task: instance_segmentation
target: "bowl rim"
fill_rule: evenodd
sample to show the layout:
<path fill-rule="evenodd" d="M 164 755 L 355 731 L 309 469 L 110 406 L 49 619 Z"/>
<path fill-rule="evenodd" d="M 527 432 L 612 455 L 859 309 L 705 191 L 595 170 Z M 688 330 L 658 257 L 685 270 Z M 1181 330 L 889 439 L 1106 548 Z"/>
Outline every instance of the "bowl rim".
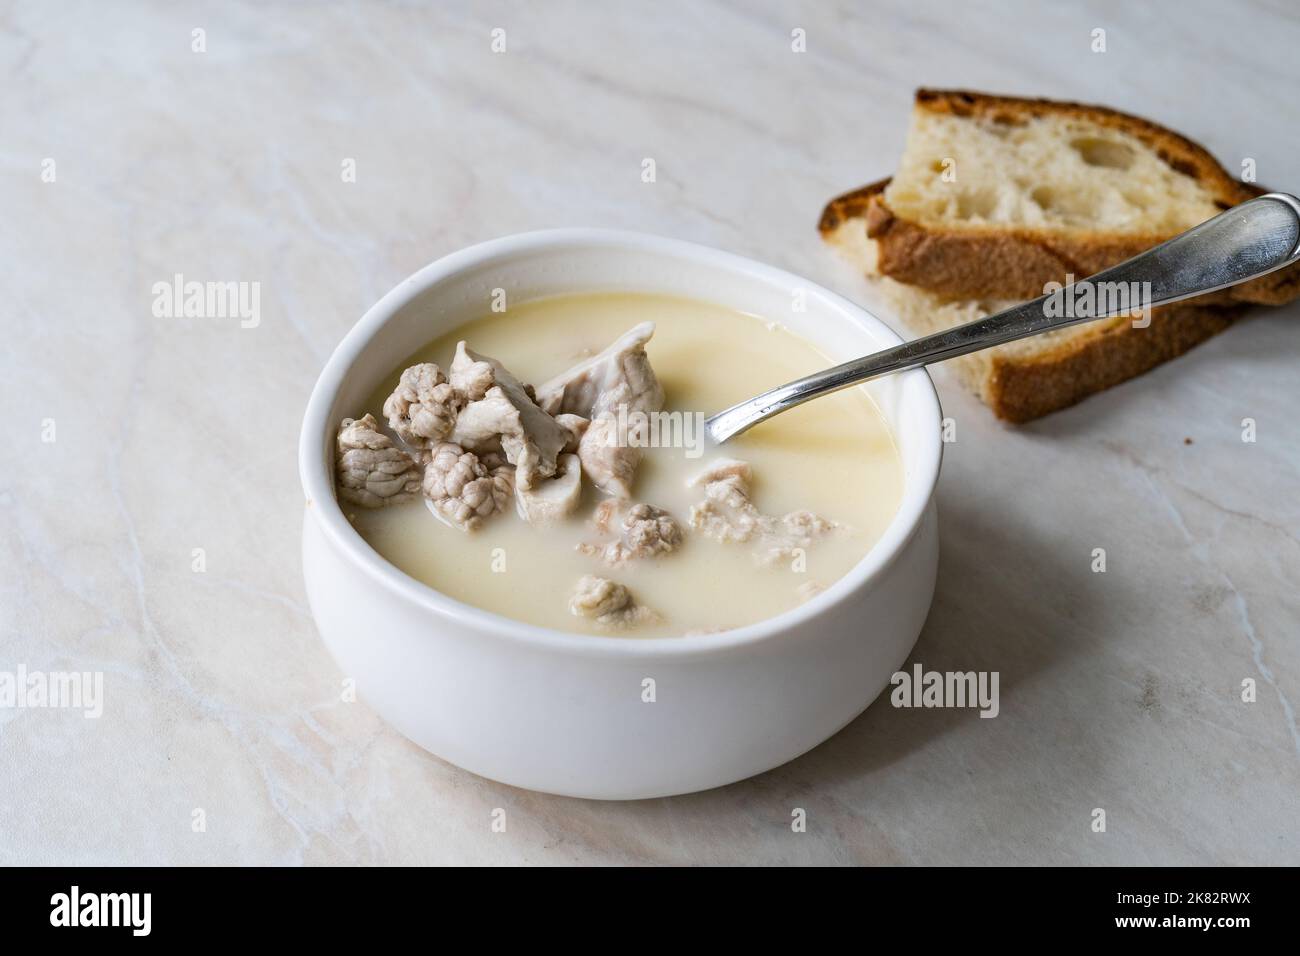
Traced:
<path fill-rule="evenodd" d="M 796 286 L 881 336 L 888 345 L 904 341 L 893 329 L 861 306 L 799 275 L 748 258 L 697 243 L 631 230 L 573 227 L 523 232 L 485 241 L 451 253 L 417 270 L 380 298 L 343 337 L 322 368 L 306 406 L 299 441 L 299 473 L 306 500 L 304 520 L 314 520 L 326 539 L 352 566 L 395 595 L 442 618 L 512 642 L 588 657 L 648 658 L 709 656 L 755 645 L 799 630 L 884 574 L 919 530 L 935 492 L 942 458 L 941 407 L 931 378 L 923 367 L 898 374 L 902 387 L 899 403 L 915 403 L 932 425 L 930 442 L 923 444 L 914 477 L 905 483 L 897 511 L 880 537 L 857 564 L 820 594 L 776 616 L 725 631 L 706 634 L 638 638 L 563 631 L 526 623 L 457 600 L 406 574 L 372 548 L 347 519 L 335 497 L 322 439 L 329 442 L 328 415 L 349 370 L 386 323 L 429 287 L 452 276 L 495 259 L 548 247 L 599 246 L 695 260 L 707 266 L 773 284 Z"/>

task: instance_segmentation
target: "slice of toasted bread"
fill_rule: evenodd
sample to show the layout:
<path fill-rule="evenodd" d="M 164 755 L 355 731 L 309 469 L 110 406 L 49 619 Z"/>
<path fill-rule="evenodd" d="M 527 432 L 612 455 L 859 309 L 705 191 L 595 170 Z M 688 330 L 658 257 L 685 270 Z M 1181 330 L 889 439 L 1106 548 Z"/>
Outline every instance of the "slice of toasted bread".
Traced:
<path fill-rule="evenodd" d="M 1082 324 L 1024 339 L 951 360 L 946 365 L 953 367 L 962 383 L 979 397 L 1002 419 L 1019 424 L 1074 404 L 1092 394 L 1136 376 L 1183 353 L 1229 326 L 1237 309 L 1180 303 L 1152 310 L 1148 327 L 1136 327 L 1132 318 L 1121 317 Z M 987 316 L 1014 303 L 1007 301 L 947 300 L 936 294 L 885 278 L 878 286 L 899 319 L 920 336 Z"/>
<path fill-rule="evenodd" d="M 821 214 L 821 234 L 868 274 L 884 278 L 880 287 L 902 321 L 920 335 L 975 319 L 1044 293 L 1046 284 L 1092 275 L 1264 191 L 1233 179 L 1201 146 L 1145 120 L 1100 107 L 971 93 L 922 90 L 917 93 L 907 148 L 896 175 L 834 199 Z M 1282 304 L 1300 295 L 1300 268 L 1292 267 L 1243 285 L 1154 311 L 1146 328 L 1125 317 L 1082 324 L 953 360 L 958 377 L 1004 420 L 1023 422 L 1067 406 L 1177 356 L 1230 325 L 1243 303 Z"/>
<path fill-rule="evenodd" d="M 823 212 L 819 227 L 825 239 L 849 253 L 865 271 L 913 284 L 951 298 L 1025 300 L 1042 294 L 1046 283 L 1090 276 L 1264 191 L 1234 179 L 1199 145 L 1154 123 L 1102 107 L 956 91 L 921 90 L 917 93 L 906 151 L 895 176 L 833 199 Z M 1197 300 L 1199 305 L 1240 302 L 1278 305 L 1300 296 L 1300 267 L 1295 266 Z"/>

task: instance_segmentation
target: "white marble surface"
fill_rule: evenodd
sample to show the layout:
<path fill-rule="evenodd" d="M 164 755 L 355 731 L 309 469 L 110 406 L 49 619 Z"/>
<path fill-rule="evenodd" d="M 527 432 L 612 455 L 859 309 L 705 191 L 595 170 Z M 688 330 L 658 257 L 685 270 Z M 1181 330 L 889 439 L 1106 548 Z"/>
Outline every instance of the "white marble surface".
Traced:
<path fill-rule="evenodd" d="M 1262 182 L 1297 190 L 1295 68 L 1300 22 L 1283 2 L 1142 5 L 932 4 L 904 0 L 874 4 L 321 4 L 25 3 L 0 10 L 0 179 L 5 467 L 0 475 L 0 669 L 103 671 L 105 715 L 0 708 L 0 863 L 853 862 L 894 863 L 1300 863 L 1300 415 L 1300 309 L 1261 312 L 1178 362 L 1024 429 L 1003 427 L 941 371 L 936 377 L 957 430 L 939 490 L 944 542 L 938 595 L 913 659 L 933 669 L 1001 671 L 1001 716 L 874 707 L 830 742 L 780 770 L 712 793 L 629 805 L 580 802 L 518 791 L 468 775 L 409 745 L 361 703 L 339 701 L 340 679 L 304 607 L 298 551 L 302 501 L 294 463 L 299 414 L 324 357 L 369 304 L 418 266 L 471 242 L 520 230 L 579 223 L 644 229 L 758 256 L 869 302 L 867 286 L 820 244 L 813 223 L 828 197 L 888 173 L 902 143 L 913 87 L 922 84 L 1071 97 L 1141 111 L 1204 142 L 1231 167 L 1254 157 Z M 261 282 L 261 321 L 155 318 L 150 286 L 175 275 Z M 790 832 L 791 808 L 808 810 L 808 832 Z M 1089 51 L 1092 28 L 1107 29 L 1108 53 Z M 1108 551 L 1108 573 L 1089 571 L 1094 547 Z M 644 156 L 657 159 L 658 182 L 640 182 Z M 1090 832 L 1092 808 L 1107 810 L 1107 833 Z M 793 28 L 807 30 L 807 53 L 790 52 Z M 1240 440 L 1244 417 L 1258 421 L 1258 442 Z M 506 29 L 507 53 L 490 52 L 494 27 Z M 1243 679 L 1258 681 L 1258 702 L 1240 701 Z M 507 810 L 507 833 L 491 832 L 490 812 Z M 193 28 L 206 30 L 206 53 L 191 52 Z M 356 159 L 357 182 L 342 182 L 341 162 Z M 193 548 L 205 549 L 206 573 L 192 571 Z"/>

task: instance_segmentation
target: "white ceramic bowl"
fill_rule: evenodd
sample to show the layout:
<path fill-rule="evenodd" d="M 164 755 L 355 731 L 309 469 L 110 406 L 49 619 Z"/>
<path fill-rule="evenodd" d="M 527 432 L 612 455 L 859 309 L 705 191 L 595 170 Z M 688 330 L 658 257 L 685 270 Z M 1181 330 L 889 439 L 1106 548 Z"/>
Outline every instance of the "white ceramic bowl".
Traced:
<path fill-rule="evenodd" d="M 909 655 L 930 606 L 936 574 L 938 539 L 933 495 L 941 458 L 939 403 L 927 373 L 917 370 L 874 382 L 868 387 L 894 432 L 905 470 L 905 489 L 898 512 L 878 543 L 846 576 L 812 600 L 777 617 L 727 632 L 689 637 L 631 639 L 572 634 L 524 624 L 456 601 L 405 575 L 375 552 L 352 528 L 334 499 L 332 462 L 335 430 L 398 363 L 439 334 L 485 313 L 494 288 L 505 288 L 510 303 L 561 293 L 622 290 L 672 294 L 706 300 L 779 321 L 840 362 L 900 341 L 882 322 L 846 300 L 793 274 L 706 247 L 642 234 L 586 229 L 565 229 L 510 236 L 448 255 L 405 280 L 367 312 L 330 357 L 309 400 L 300 439 L 300 472 L 307 503 L 303 539 L 304 576 L 312 611 L 325 642 L 364 700 L 413 742 L 459 766 L 491 779 L 530 789 L 589 798 L 628 799 L 678 794 L 723 785 L 783 764 L 832 736 L 870 704 Z M 643 679 L 655 679 L 655 702 L 642 700 Z M 795 290 L 803 290 L 806 311 L 792 310 Z"/>

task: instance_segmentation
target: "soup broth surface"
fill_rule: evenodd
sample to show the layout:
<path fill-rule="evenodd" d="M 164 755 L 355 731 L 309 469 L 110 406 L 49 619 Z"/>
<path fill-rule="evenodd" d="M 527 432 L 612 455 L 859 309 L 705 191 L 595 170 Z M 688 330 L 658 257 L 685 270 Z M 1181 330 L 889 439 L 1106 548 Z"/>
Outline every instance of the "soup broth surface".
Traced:
<path fill-rule="evenodd" d="M 511 512 L 490 518 L 471 534 L 444 525 L 420 501 L 373 510 L 342 504 L 357 530 L 379 554 L 410 576 L 459 601 L 527 623 L 566 631 L 638 638 L 730 629 L 772 617 L 801 603 L 813 589 L 831 585 L 864 557 L 894 516 L 902 494 L 902 465 L 888 426 L 864 389 L 851 389 L 799 406 L 700 456 L 701 422 L 694 417 L 678 434 L 689 447 L 647 447 L 637 473 L 633 500 L 667 509 L 680 523 L 686 539 L 676 552 L 610 569 L 597 557 L 576 550 L 581 542 L 603 543 L 592 523 L 592 510 L 604 496 L 584 479 L 583 499 L 577 512 L 558 526 L 536 529 Z M 774 323 L 709 303 L 645 294 L 594 294 L 538 299 L 468 323 L 431 342 L 398 367 L 355 415 L 370 412 L 383 421 L 382 407 L 403 369 L 418 362 L 435 362 L 445 371 L 461 338 L 475 351 L 494 357 L 523 381 L 539 384 L 601 350 L 634 325 L 647 320 L 657 323 L 646 353 L 665 391 L 665 410 L 711 414 L 767 389 L 832 364 L 810 344 Z M 845 526 L 807 547 L 804 556 L 762 567 L 748 544 L 713 541 L 689 528 L 691 506 L 703 500 L 703 490 L 686 482 L 717 457 L 739 458 L 753 465 L 753 502 L 772 516 L 805 508 Z M 568 600 L 583 575 L 601 575 L 629 587 L 637 601 L 659 613 L 661 621 L 622 632 L 569 613 Z"/>

